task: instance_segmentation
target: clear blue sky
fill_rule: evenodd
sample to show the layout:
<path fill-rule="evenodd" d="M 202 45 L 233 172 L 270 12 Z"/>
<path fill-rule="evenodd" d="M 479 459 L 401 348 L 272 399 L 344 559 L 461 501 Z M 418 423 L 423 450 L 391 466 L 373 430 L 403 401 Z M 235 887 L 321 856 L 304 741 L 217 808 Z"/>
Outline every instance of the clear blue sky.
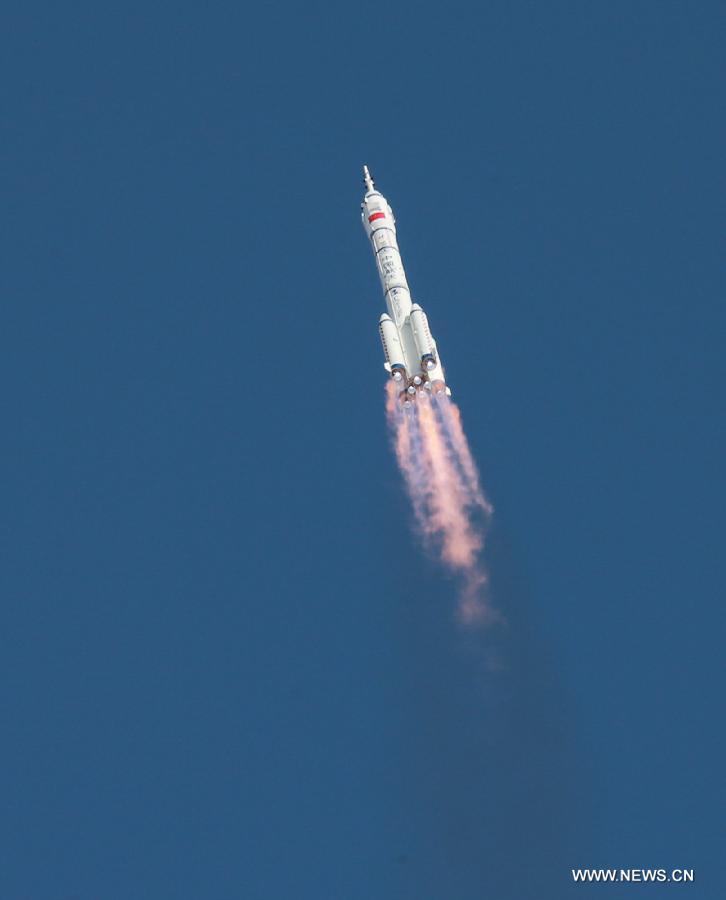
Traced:
<path fill-rule="evenodd" d="M 5 900 L 555 900 L 593 893 L 570 882 L 572 866 L 694 867 L 698 883 L 682 895 L 721 899 L 726 888 L 723 847 L 724 435 L 725 237 L 724 5 L 679 2 L 420 4 L 83 4 L 12 3 L 3 10 L 2 78 L 4 511 L 0 621 L 0 896 Z M 378 318 L 384 306 L 358 215 L 365 161 L 394 205 L 413 294 L 427 309 L 496 514 L 488 556 L 494 598 L 508 625 L 474 641 L 455 626 L 453 585 L 417 547 L 384 427 Z M 597 890 L 601 896 L 630 896 L 627 887 Z"/>

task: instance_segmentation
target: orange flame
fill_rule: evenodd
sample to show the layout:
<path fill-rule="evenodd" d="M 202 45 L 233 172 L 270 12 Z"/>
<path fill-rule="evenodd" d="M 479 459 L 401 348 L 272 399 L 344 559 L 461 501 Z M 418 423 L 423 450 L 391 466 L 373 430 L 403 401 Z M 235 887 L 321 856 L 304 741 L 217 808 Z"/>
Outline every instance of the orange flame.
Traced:
<path fill-rule="evenodd" d="M 463 582 L 459 605 L 460 618 L 467 624 L 479 622 L 486 618 L 488 610 L 483 596 L 487 578 L 479 559 L 483 549 L 486 523 L 493 510 L 481 490 L 479 476 L 464 433 L 458 408 L 445 394 L 432 395 L 421 390 L 410 407 L 404 407 L 399 400 L 397 385 L 390 381 L 387 388 L 387 415 L 397 459 L 412 504 L 417 527 L 427 547 L 432 548 L 446 567 L 461 577 Z"/>

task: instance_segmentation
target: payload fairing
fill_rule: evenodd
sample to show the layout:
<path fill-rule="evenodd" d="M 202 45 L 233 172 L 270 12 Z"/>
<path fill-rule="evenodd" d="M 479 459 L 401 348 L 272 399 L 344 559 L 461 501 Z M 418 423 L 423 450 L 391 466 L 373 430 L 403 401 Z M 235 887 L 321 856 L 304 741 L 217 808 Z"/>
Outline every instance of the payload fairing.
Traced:
<path fill-rule="evenodd" d="M 388 312 L 380 317 L 379 330 L 385 358 L 385 368 L 400 386 L 402 399 L 409 404 L 420 390 L 443 391 L 450 394 L 435 342 L 431 336 L 427 316 L 421 307 L 412 301 L 396 238 L 396 225 L 392 210 L 385 197 L 376 189 L 368 168 L 364 165 L 363 170 L 366 193 L 361 205 L 363 225 L 372 245 Z"/>

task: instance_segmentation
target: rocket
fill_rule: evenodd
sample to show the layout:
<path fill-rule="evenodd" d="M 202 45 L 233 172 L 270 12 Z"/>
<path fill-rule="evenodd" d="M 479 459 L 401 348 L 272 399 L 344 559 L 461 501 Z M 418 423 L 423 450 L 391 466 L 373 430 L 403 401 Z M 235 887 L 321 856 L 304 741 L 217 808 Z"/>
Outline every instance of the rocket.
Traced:
<path fill-rule="evenodd" d="M 388 312 L 380 317 L 379 330 L 385 359 L 384 367 L 399 386 L 401 399 L 408 405 L 415 400 L 417 393 L 421 390 L 451 393 L 445 382 L 444 370 L 431 334 L 427 317 L 420 305 L 413 303 L 397 242 L 395 217 L 387 200 L 376 188 L 367 166 L 363 170 L 366 192 L 361 206 L 363 226 L 371 243 Z"/>

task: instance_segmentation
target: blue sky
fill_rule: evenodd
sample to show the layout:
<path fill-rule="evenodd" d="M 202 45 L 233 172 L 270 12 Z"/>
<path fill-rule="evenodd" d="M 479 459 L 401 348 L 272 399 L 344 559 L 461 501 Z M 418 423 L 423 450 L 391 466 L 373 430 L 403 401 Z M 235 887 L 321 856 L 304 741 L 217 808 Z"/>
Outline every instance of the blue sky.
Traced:
<path fill-rule="evenodd" d="M 181 5 L 15 4 L 3 13 L 2 95 L 5 482 L 1 616 L 0 895 L 9 900 L 315 898 L 558 900 L 587 892 L 570 884 L 572 866 L 694 867 L 699 898 L 723 897 L 724 355 L 724 10 L 718 3 L 494 4 L 415 5 Z M 496 514 L 488 551 L 493 597 L 508 625 L 473 638 L 455 625 L 455 587 L 417 545 L 385 430 L 378 320 L 383 303 L 359 218 L 364 161 L 392 202 L 413 294 L 426 308 Z"/>

